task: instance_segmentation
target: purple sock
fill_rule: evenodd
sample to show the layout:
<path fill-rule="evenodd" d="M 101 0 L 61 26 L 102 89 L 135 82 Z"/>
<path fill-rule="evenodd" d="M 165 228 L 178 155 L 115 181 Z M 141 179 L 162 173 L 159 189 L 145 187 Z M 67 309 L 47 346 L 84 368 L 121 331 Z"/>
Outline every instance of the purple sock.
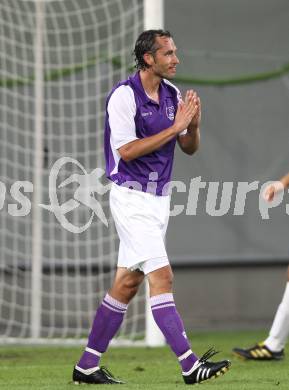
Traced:
<path fill-rule="evenodd" d="M 124 317 L 128 305 L 120 302 L 113 298 L 107 293 L 105 297 L 97 310 L 88 340 L 87 346 L 78 363 L 77 366 L 84 370 L 98 366 L 101 354 L 107 350 L 109 343 L 119 329 Z"/>
<path fill-rule="evenodd" d="M 191 348 L 185 332 L 182 320 L 176 309 L 173 296 L 170 292 L 165 294 L 158 295 L 150 298 L 150 302 L 153 315 L 155 321 L 162 332 L 171 348 L 178 358 L 183 372 L 188 372 L 199 358 L 191 351 Z"/>

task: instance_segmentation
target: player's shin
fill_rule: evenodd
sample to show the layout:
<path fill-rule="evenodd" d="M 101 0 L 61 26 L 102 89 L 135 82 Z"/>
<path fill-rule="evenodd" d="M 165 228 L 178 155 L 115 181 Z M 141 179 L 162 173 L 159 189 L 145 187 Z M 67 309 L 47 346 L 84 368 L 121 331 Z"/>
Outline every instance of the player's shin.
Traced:
<path fill-rule="evenodd" d="M 271 328 L 269 337 L 264 341 L 265 344 L 270 350 L 278 352 L 283 350 L 287 341 L 289 333 L 289 283 L 288 281 L 284 293 L 283 298 L 278 308 Z"/>
<path fill-rule="evenodd" d="M 191 348 L 185 332 L 182 320 L 175 306 L 173 294 L 169 293 L 154 296 L 150 298 L 150 302 L 153 315 L 155 321 L 165 337 L 172 350 L 176 355 L 180 363 L 183 372 L 188 372 L 199 358 L 191 351 Z"/>
<path fill-rule="evenodd" d="M 80 359 L 77 366 L 84 370 L 99 366 L 99 361 L 102 353 L 106 351 L 110 342 L 117 332 L 120 327 L 127 309 L 128 305 L 118 301 L 110 296 L 108 293 L 97 310 L 88 340 L 87 346 Z"/>

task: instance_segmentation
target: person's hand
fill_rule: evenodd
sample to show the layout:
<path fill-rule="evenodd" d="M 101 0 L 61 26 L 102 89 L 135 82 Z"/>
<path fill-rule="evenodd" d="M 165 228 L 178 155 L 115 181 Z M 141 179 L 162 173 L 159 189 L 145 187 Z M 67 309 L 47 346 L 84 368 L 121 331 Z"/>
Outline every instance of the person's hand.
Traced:
<path fill-rule="evenodd" d="M 197 108 L 195 113 L 191 121 L 188 126 L 188 132 L 193 131 L 199 128 L 201 120 L 201 103 L 200 99 L 197 94 L 194 90 L 189 90 L 186 92 L 185 103 L 193 102 L 193 105 Z"/>
<path fill-rule="evenodd" d="M 282 182 L 278 181 L 276 181 L 266 187 L 262 195 L 264 199 L 265 200 L 269 202 L 273 201 L 273 200 L 276 195 L 284 190 L 284 186 Z"/>
<path fill-rule="evenodd" d="M 179 133 L 181 132 L 187 128 L 191 122 L 198 109 L 198 106 L 195 100 L 190 97 L 190 98 L 185 101 L 185 102 L 181 101 L 178 103 L 178 107 L 177 112 L 175 117 L 175 121 L 173 126 L 177 135 Z"/>

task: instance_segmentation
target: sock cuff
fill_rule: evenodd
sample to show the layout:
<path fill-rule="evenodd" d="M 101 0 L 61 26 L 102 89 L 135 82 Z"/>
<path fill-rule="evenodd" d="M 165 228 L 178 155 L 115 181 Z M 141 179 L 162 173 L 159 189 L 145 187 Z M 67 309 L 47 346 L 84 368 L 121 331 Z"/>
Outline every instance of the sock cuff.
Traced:
<path fill-rule="evenodd" d="M 96 356 L 101 357 L 102 353 L 97 351 L 98 350 L 93 349 L 89 347 L 87 347 L 86 346 L 85 351 L 90 353 Z"/>
<path fill-rule="evenodd" d="M 165 293 L 163 294 L 162 294 L 150 297 L 150 302 L 151 308 L 155 308 L 160 305 L 165 305 L 169 304 L 171 306 L 175 306 L 173 295 L 172 293 Z"/>
<path fill-rule="evenodd" d="M 192 350 L 190 349 L 188 350 L 183 354 L 180 356 L 178 356 L 178 359 L 180 362 L 184 360 L 190 356 L 192 354 L 193 354 Z"/>
<path fill-rule="evenodd" d="M 115 311 L 122 313 L 125 313 L 127 309 L 128 305 L 121 302 L 112 297 L 107 293 L 104 298 L 102 304 L 103 305 L 112 310 Z"/>
<path fill-rule="evenodd" d="M 88 368 L 90 369 L 84 369 L 80 367 L 77 365 L 76 364 L 75 369 L 78 371 L 84 374 L 85 375 L 90 375 L 95 372 L 101 369 L 99 368 L 101 367 L 96 366 L 98 367 Z"/>

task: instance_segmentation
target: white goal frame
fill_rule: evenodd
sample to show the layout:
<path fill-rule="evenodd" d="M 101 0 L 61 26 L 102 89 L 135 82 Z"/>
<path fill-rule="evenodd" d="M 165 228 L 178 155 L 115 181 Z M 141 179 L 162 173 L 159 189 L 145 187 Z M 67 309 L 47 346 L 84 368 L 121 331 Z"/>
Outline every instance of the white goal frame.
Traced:
<path fill-rule="evenodd" d="M 43 154 L 43 139 L 44 127 L 43 123 L 44 107 L 44 100 L 43 87 L 44 79 L 43 60 L 44 52 L 43 31 L 45 27 L 45 3 L 48 0 L 35 0 L 36 10 L 36 31 L 34 47 L 35 51 L 35 60 L 34 67 L 35 77 L 34 82 L 35 104 L 35 123 L 34 128 L 35 146 L 36 150 L 34 158 L 33 177 L 33 191 L 32 210 L 33 214 L 32 227 L 32 248 L 31 271 L 31 300 L 30 337 L 26 338 L 11 337 L 1 338 L 0 343 L 5 344 L 65 344 L 84 344 L 87 340 L 82 338 L 77 339 L 45 338 L 41 338 L 41 326 L 42 304 L 41 300 L 42 282 L 42 228 L 42 210 L 39 206 L 42 202 L 42 176 Z M 165 341 L 164 337 L 155 323 L 150 309 L 148 285 L 146 280 L 145 336 L 145 340 L 139 341 L 133 341 L 121 339 L 112 340 L 111 346 L 119 346 L 132 345 L 136 346 L 145 345 L 152 347 L 165 345 Z M 149 29 L 157 29 L 164 28 L 164 0 L 143 0 L 143 13 L 144 17 L 143 22 L 144 30 Z"/>

